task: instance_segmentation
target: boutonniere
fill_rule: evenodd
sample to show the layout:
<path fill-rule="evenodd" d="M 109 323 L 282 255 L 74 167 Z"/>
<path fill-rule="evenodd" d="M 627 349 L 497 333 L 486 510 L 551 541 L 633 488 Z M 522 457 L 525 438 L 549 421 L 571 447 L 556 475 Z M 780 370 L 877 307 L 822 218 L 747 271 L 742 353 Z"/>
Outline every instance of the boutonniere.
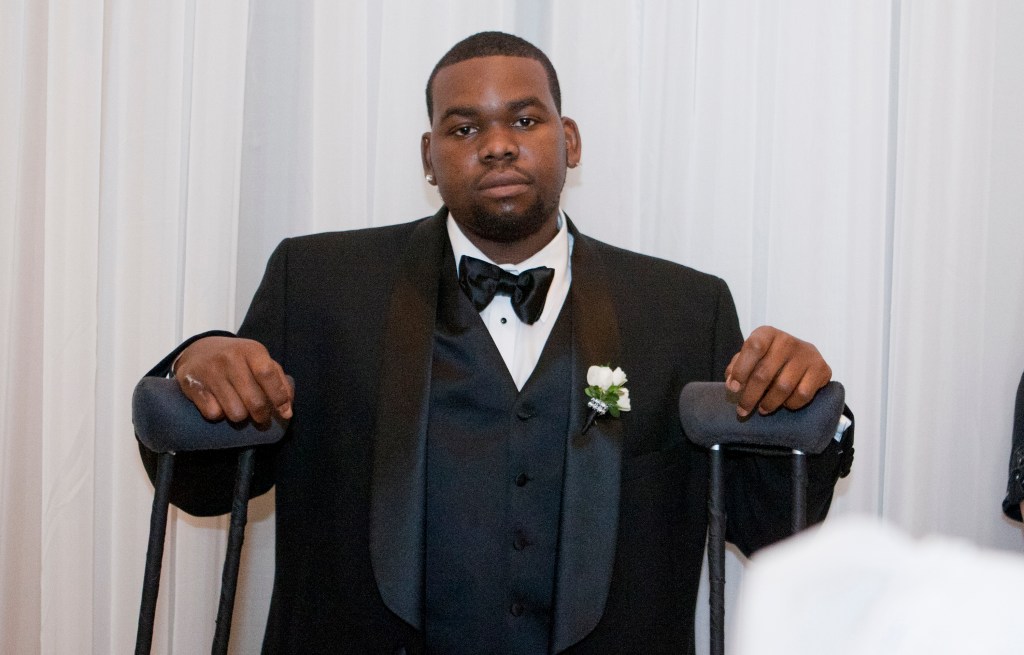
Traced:
<path fill-rule="evenodd" d="M 587 373 L 587 382 L 589 386 L 585 390 L 586 396 L 590 399 L 587 404 L 590 411 L 583 429 L 583 434 L 587 431 L 597 417 L 609 413 L 614 417 L 619 417 L 621 412 L 630 411 L 629 391 L 624 386 L 627 380 L 626 375 L 622 369 L 617 366 L 614 370 L 607 366 L 590 366 Z"/>

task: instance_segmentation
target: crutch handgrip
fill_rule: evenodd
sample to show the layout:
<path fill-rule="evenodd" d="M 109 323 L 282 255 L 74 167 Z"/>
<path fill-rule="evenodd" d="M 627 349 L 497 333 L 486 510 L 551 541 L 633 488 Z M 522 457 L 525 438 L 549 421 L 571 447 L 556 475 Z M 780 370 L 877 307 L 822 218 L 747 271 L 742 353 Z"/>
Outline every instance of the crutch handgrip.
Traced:
<path fill-rule="evenodd" d="M 249 420 L 235 423 L 227 420 L 208 421 L 183 393 L 175 379 L 155 377 L 144 377 L 136 386 L 132 400 L 132 416 L 138 440 L 150 450 L 157 453 L 172 452 L 184 452 L 255 446 L 277 442 L 283 437 L 288 422 L 275 416 L 268 425 L 258 425 Z M 289 375 L 289 383 L 295 384 Z"/>
<path fill-rule="evenodd" d="M 834 437 L 844 406 L 845 392 L 841 382 L 831 381 L 819 391 L 811 403 L 798 410 L 789 410 L 784 406 L 766 417 L 754 412 L 744 419 L 736 414 L 736 399 L 723 382 L 691 382 L 684 387 L 679 400 L 680 416 L 686 436 L 696 444 L 709 448 L 715 444 L 775 447 L 798 450 L 812 454 L 822 453 Z"/>

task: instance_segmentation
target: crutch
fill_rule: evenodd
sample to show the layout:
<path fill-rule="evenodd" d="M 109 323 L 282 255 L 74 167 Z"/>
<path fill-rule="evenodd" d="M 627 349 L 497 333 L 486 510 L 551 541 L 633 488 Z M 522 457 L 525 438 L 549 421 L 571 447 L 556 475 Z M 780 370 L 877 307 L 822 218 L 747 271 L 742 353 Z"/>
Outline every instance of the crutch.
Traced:
<path fill-rule="evenodd" d="M 844 406 L 844 387 L 834 380 L 821 389 L 810 404 L 797 411 L 782 408 L 767 417 L 754 413 L 742 420 L 737 417 L 735 400 L 722 382 L 694 382 L 685 386 L 680 395 L 679 406 L 683 428 L 690 440 L 710 450 L 710 469 L 708 499 L 708 561 L 710 588 L 710 609 L 711 655 L 724 655 L 724 605 L 726 517 L 724 493 L 724 446 L 744 446 L 791 452 L 793 456 L 792 490 L 793 496 L 792 530 L 796 532 L 806 527 L 807 477 L 806 453 L 817 454 L 822 452 L 834 437 Z"/>
<path fill-rule="evenodd" d="M 285 434 L 286 422 L 276 419 L 267 426 L 259 426 L 249 421 L 234 423 L 224 420 L 213 422 L 205 420 L 195 406 L 182 393 L 176 380 L 156 377 L 144 377 L 135 388 L 132 401 L 132 416 L 138 440 L 158 456 L 154 496 L 135 651 L 136 655 L 148 654 L 151 648 L 156 605 L 158 595 L 170 491 L 173 474 L 175 453 L 226 448 L 241 448 L 238 460 L 227 547 L 223 571 L 220 599 L 212 651 L 215 655 L 227 652 L 242 544 L 247 516 L 250 483 L 253 474 L 255 446 L 277 442 Z"/>

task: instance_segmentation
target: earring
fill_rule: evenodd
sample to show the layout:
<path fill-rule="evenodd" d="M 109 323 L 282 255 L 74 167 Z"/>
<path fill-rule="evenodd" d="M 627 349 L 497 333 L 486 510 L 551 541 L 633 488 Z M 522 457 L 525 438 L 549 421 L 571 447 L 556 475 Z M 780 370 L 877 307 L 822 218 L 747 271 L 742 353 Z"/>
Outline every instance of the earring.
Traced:
<path fill-rule="evenodd" d="M 434 176 L 430 174 L 425 175 L 425 177 L 426 183 L 433 185 L 434 183 Z"/>

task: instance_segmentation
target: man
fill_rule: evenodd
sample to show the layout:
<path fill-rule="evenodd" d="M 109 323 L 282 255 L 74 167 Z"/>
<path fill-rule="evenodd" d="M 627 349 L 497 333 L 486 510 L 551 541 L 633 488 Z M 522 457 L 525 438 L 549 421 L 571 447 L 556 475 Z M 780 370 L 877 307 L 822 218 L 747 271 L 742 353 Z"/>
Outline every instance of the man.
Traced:
<path fill-rule="evenodd" d="M 276 576 L 264 652 L 311 653 L 647 653 L 692 651 L 694 607 L 705 537 L 706 454 L 687 442 L 675 413 L 678 393 L 691 380 L 728 379 L 742 414 L 805 405 L 832 374 L 815 347 L 769 327 L 759 328 L 743 343 L 731 297 L 723 281 L 674 264 L 628 252 L 584 237 L 558 208 L 566 170 L 580 163 L 581 141 L 576 123 L 561 115 L 558 79 L 545 54 L 518 37 L 486 32 L 461 41 L 437 64 L 426 88 L 431 129 L 420 143 L 426 179 L 437 186 L 445 205 L 434 217 L 392 227 L 288 239 L 276 249 L 238 336 L 213 332 L 186 342 L 152 371 L 155 376 L 172 372 L 206 418 L 266 421 L 275 413 L 292 420 L 285 441 L 258 454 L 257 492 L 277 484 Z M 770 458 L 743 456 L 730 460 L 730 538 L 747 553 L 788 532 L 788 465 Z M 188 511 L 204 515 L 228 511 L 233 463 L 231 453 L 180 456 L 174 502 Z M 587 430 L 587 368 L 607 364 L 626 371 L 631 411 L 598 417 Z M 824 518 L 844 450 L 836 444 L 811 463 L 810 519 Z M 487 260 L 517 274 L 499 281 Z M 284 377 L 285 370 L 296 379 L 294 395 Z"/>

